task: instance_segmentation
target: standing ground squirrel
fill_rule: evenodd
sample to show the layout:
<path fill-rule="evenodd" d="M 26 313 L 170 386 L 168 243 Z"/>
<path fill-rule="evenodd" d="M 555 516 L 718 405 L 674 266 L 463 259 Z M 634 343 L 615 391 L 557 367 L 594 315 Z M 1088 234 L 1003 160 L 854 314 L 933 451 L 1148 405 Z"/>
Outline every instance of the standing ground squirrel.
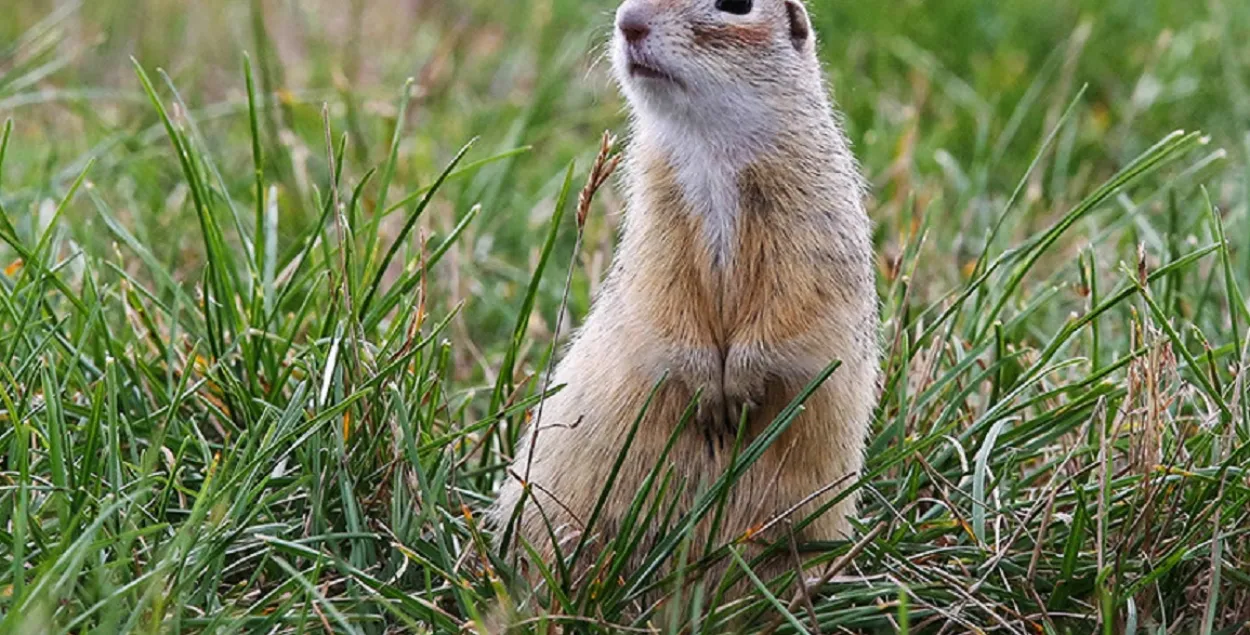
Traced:
<path fill-rule="evenodd" d="M 556 371 L 554 384 L 565 388 L 547 401 L 530 463 L 531 430 L 515 456 L 514 475 L 529 473 L 534 498 L 527 502 L 517 532 L 547 558 L 553 554 L 545 514 L 567 553 L 594 508 L 627 435 L 657 382 L 668 376 L 655 395 L 595 527 L 598 545 L 613 537 L 688 406 L 698 394 L 697 414 L 677 439 L 668 461 L 687 488 L 679 497 L 679 513 L 689 509 L 701 487 L 714 482 L 728 467 L 744 407 L 748 442 L 835 359 L 843 364 L 805 404 L 806 409 L 728 494 L 719 537 L 737 537 L 815 496 L 793 515 L 802 519 L 859 475 L 879 378 L 878 304 L 864 182 L 827 97 L 808 14 L 800 0 L 626 0 L 617 13 L 612 55 L 617 79 L 632 108 L 632 139 L 625 164 L 628 207 L 614 266 L 584 325 Z M 848 497 L 804 529 L 798 540 L 828 540 L 847 536 L 856 501 Z M 491 513 L 496 526 L 505 526 L 522 494 L 522 483 L 510 477 Z M 708 522 L 695 532 L 696 549 L 707 540 Z"/>

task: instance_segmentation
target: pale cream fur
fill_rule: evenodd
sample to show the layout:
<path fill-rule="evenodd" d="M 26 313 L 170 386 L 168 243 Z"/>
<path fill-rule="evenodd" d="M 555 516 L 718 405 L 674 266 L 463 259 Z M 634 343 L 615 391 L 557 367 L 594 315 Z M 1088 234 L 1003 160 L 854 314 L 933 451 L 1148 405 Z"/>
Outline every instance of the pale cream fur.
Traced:
<path fill-rule="evenodd" d="M 756 0 L 751 13 L 742 17 L 717 11 L 714 0 L 627 0 L 617 14 L 645 19 L 652 32 L 632 45 L 617 33 L 613 57 L 620 84 L 632 107 L 634 132 L 626 164 L 629 205 L 614 267 L 581 331 L 557 368 L 554 384 L 566 387 L 546 403 L 530 476 L 536 491 L 521 520 L 520 535 L 548 558 L 553 550 L 535 500 L 568 544 L 580 534 L 629 430 L 656 382 L 668 374 L 644 420 L 596 529 L 602 539 L 612 536 L 696 391 L 703 391 L 696 419 L 682 432 L 668 461 L 687 486 L 680 496 L 682 511 L 727 468 L 742 407 L 748 410 L 748 443 L 830 362 L 841 359 L 842 367 L 807 401 L 805 411 L 730 493 L 721 539 L 742 535 L 834 483 L 851 483 L 862 469 L 864 441 L 876 403 L 879 372 L 878 311 L 869 225 L 859 171 L 827 98 L 806 12 L 797 0 Z M 849 497 L 808 527 L 799 541 L 847 537 L 856 502 Z M 491 514 L 496 527 L 504 526 L 521 496 L 523 484 L 509 477 Z M 526 473 L 531 431 L 526 431 L 513 470 Z M 670 78 L 643 77 L 630 72 L 632 63 L 643 63 Z M 796 512 L 799 519 L 835 494 L 835 488 Z M 706 524 L 696 538 L 706 541 Z"/>

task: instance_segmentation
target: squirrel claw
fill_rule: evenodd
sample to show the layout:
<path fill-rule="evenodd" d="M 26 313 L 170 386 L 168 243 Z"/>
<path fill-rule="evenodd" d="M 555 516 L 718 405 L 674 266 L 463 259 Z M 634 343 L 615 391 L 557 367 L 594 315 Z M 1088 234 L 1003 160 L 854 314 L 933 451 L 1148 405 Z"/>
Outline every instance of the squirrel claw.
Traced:
<path fill-rule="evenodd" d="M 752 413 L 758 409 L 758 403 L 751 399 L 733 398 L 726 400 L 722 394 L 701 399 L 696 414 L 696 422 L 703 431 L 709 446 L 709 451 L 714 451 L 716 446 L 723 451 L 733 444 L 737 437 L 744 415 L 749 419 Z"/>
<path fill-rule="evenodd" d="M 705 395 L 700 401 L 698 405 L 695 418 L 696 422 L 702 429 L 720 432 L 725 426 L 725 405 L 722 397 Z"/>

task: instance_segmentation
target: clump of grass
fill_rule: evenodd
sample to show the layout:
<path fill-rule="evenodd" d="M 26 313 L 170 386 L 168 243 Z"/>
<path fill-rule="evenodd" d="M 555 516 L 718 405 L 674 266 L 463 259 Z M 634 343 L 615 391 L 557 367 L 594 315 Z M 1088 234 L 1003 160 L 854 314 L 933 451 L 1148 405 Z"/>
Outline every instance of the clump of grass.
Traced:
<path fill-rule="evenodd" d="M 585 44 L 554 35 L 586 20 L 584 7 L 556 1 L 547 13 L 475 3 L 425 9 L 430 67 L 415 83 L 298 94 L 283 89 L 286 66 L 274 41 L 287 28 L 259 1 L 246 6 L 255 54 L 231 77 L 227 100 L 202 107 L 204 79 L 191 70 L 171 76 L 136 63 L 125 89 L 102 90 L 78 78 L 76 51 L 59 45 L 76 26 L 121 8 L 67 3 L 49 15 L 22 7 L 0 47 L 0 508 L 0 632 L 489 632 L 511 623 L 517 632 L 973 632 L 1236 633 L 1250 621 L 1250 414 L 1247 208 L 1244 131 L 1173 132 L 1171 118 L 1142 105 L 1152 85 L 1176 101 L 1176 112 L 1216 128 L 1241 106 L 1186 102 L 1183 78 L 1220 63 L 1230 95 L 1249 63 L 1231 49 L 1180 48 L 1133 21 L 1135 3 L 1109 2 L 1095 18 L 1126 23 L 1116 30 L 1075 21 L 1065 47 L 1034 35 L 1060 29 L 1030 3 L 1002 2 L 993 13 L 1002 28 L 1028 24 L 1016 42 L 989 40 L 1004 61 L 1027 56 L 1037 74 L 1018 87 L 995 66 L 967 68 L 968 50 L 937 47 L 945 24 L 967 24 L 974 9 L 926 8 L 926 28 L 901 35 L 872 8 L 818 11 L 830 30 L 849 20 L 887 47 L 874 58 L 854 44 L 827 52 L 867 169 L 876 182 L 887 377 L 862 479 L 858 534 L 843 543 L 773 545 L 796 569 L 774 581 L 756 576 L 738 535 L 693 554 L 685 538 L 776 434 L 796 420 L 802 396 L 759 439 L 740 438 L 735 465 L 685 513 L 670 504 L 683 482 L 661 461 L 616 537 L 587 532 L 567 555 L 575 560 L 593 538 L 609 545 L 581 576 L 568 562 L 536 563 L 541 583 L 533 595 L 478 519 L 515 453 L 518 433 L 548 387 L 543 378 L 573 317 L 585 310 L 611 234 L 614 194 L 603 182 L 608 155 L 587 176 L 599 198 L 570 196 L 582 176 L 572 158 L 594 153 L 593 133 L 619 116 L 572 81 Z M 1190 7 L 1165 1 L 1158 17 L 1181 39 L 1250 20 L 1241 5 L 1211 6 L 1193 23 L 1170 21 Z M 1080 90 L 1081 70 L 1131 67 L 1141 89 L 1121 95 L 1113 82 Z M 458 68 L 479 70 L 453 82 L 428 43 L 484 51 Z M 461 88 L 525 78 L 511 98 L 464 100 Z M 515 39 L 515 49 L 492 53 L 490 38 L 469 38 L 452 25 Z M 656 546 L 639 554 L 642 531 L 662 526 Z M 740 583 L 753 593 L 730 605 L 722 592 Z M 862 91 L 844 85 L 851 68 L 862 69 Z M 37 104 L 82 127 L 47 121 Z M 798 531 L 807 518 L 772 519 Z M 149 42 L 145 54 L 179 55 Z M 1108 104 L 1126 123 L 1107 124 Z"/>

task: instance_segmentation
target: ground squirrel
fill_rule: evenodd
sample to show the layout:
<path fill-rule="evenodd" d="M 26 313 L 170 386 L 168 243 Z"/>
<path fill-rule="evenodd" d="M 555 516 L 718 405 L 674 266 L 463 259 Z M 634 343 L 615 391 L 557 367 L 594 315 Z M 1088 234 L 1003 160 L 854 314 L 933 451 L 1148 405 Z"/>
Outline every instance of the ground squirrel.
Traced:
<path fill-rule="evenodd" d="M 611 537 L 685 411 L 698 393 L 697 415 L 681 434 L 668 460 L 688 486 L 679 501 L 686 506 L 727 467 L 743 408 L 747 409 L 748 442 L 835 358 L 843 364 L 806 404 L 806 410 L 736 485 L 725 509 L 720 538 L 738 536 L 818 494 L 794 515 L 801 519 L 836 492 L 830 485 L 851 483 L 862 468 L 865 439 L 876 402 L 879 369 L 878 304 L 864 182 L 827 97 L 808 13 L 800 0 L 626 0 L 617 12 L 612 54 L 616 77 L 632 109 L 632 137 L 625 164 L 628 205 L 614 266 L 580 332 L 558 367 L 553 384 L 565 388 L 547 401 L 530 465 L 530 432 L 515 456 L 514 475 L 529 471 L 534 493 L 521 518 L 519 535 L 546 556 L 553 554 L 547 527 L 533 504 L 538 502 L 562 542 L 576 535 L 593 509 L 625 437 L 657 381 L 668 374 L 649 410 L 595 529 L 601 541 Z M 847 535 L 856 501 L 847 498 L 806 529 L 798 540 L 832 540 Z M 492 515 L 497 526 L 506 524 L 523 491 L 515 476 L 504 484 Z M 695 540 L 706 540 L 706 524 Z"/>

